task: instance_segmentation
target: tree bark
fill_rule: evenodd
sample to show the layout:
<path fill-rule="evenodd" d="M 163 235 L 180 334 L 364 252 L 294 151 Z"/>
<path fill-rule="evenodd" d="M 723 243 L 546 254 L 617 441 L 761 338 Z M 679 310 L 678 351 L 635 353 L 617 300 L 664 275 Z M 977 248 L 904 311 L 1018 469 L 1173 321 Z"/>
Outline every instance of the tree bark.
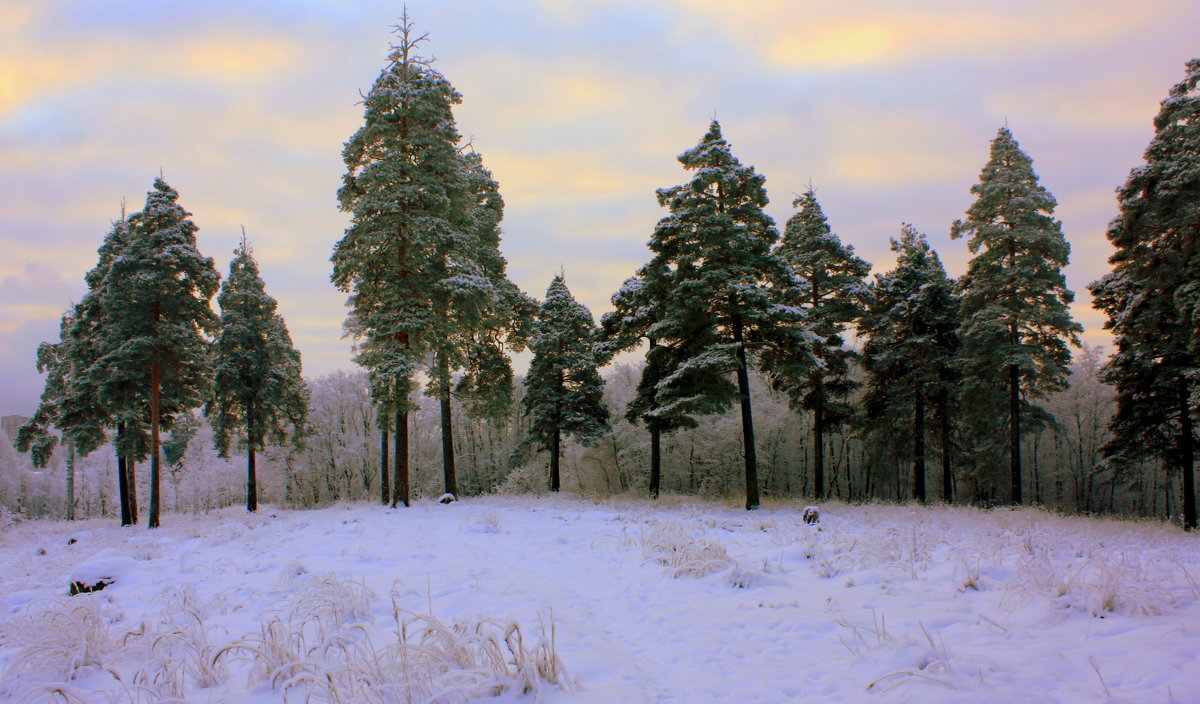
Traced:
<path fill-rule="evenodd" d="M 560 489 L 560 462 L 561 440 L 561 433 L 557 427 L 553 430 L 550 452 L 550 492 L 558 492 Z"/>
<path fill-rule="evenodd" d="M 953 482 L 951 462 L 950 425 L 948 404 L 943 391 L 938 402 L 938 412 L 940 424 L 942 471 L 942 499 L 948 503 L 953 500 Z"/>
<path fill-rule="evenodd" d="M 67 439 L 66 478 L 66 520 L 74 520 L 75 516 L 74 484 L 75 476 L 75 446 L 73 440 Z"/>
<path fill-rule="evenodd" d="M 651 427 L 650 431 L 651 443 L 651 466 L 649 492 L 652 499 L 659 499 L 661 480 L 661 431 L 656 427 Z"/>
<path fill-rule="evenodd" d="M 256 457 L 254 442 L 248 438 L 247 461 L 247 508 L 248 512 L 257 512 Z"/>
<path fill-rule="evenodd" d="M 913 426 L 914 440 L 914 457 L 913 461 L 914 483 L 914 496 L 919 503 L 926 503 L 925 464 L 925 415 L 924 400 L 918 391 L 915 398 Z"/>
<path fill-rule="evenodd" d="M 380 447 L 381 455 L 380 475 L 381 483 L 381 497 L 383 505 L 388 506 L 392 501 L 389 480 L 390 468 L 388 452 L 389 446 L 389 436 L 386 417 L 387 412 L 385 407 L 380 406 L 380 416 L 385 419 L 381 425 L 381 443 Z"/>
<path fill-rule="evenodd" d="M 129 478 L 127 458 L 119 448 L 117 454 L 117 472 L 119 500 L 122 526 L 133 525 L 130 506 L 129 487 Z M 121 439 L 125 432 L 125 423 L 118 423 L 117 430 L 118 447 L 122 446 Z"/>
<path fill-rule="evenodd" d="M 408 450 L 408 412 L 397 412 L 395 422 L 395 465 L 394 486 L 395 490 L 392 502 L 392 507 L 396 507 L 399 502 L 403 502 L 405 507 L 410 507 L 409 455 Z"/>
<path fill-rule="evenodd" d="M 126 459 L 126 470 L 128 490 L 128 499 L 131 524 L 136 525 L 139 520 L 139 510 L 137 497 L 138 495 L 136 477 L 136 462 L 132 455 Z"/>
<path fill-rule="evenodd" d="M 1019 373 L 1016 364 L 1009 364 L 1009 402 L 1010 424 L 1010 462 L 1011 484 L 1011 504 L 1020 506 L 1023 502 L 1022 491 L 1021 449 L 1020 444 L 1021 433 L 1020 422 L 1020 404 Z"/>
<path fill-rule="evenodd" d="M 160 497 L 159 493 L 160 463 L 160 412 L 161 408 L 160 365 L 156 363 L 151 366 L 151 450 L 150 504 L 147 527 L 152 529 L 160 526 Z"/>
<path fill-rule="evenodd" d="M 445 385 L 440 395 L 443 464 L 445 493 L 452 494 L 457 498 L 457 489 L 453 441 L 449 362 L 444 354 L 439 354 L 439 369 Z"/>
<path fill-rule="evenodd" d="M 760 496 L 757 470 L 756 453 L 747 360 L 743 337 L 743 325 L 740 317 L 735 315 L 733 319 L 733 331 L 734 341 L 737 346 L 737 375 L 741 405 L 745 469 L 746 510 L 757 510 L 760 505 Z"/>
<path fill-rule="evenodd" d="M 825 495 L 824 466 L 824 433 L 823 398 L 819 398 L 814 410 L 814 425 L 813 429 L 814 439 L 814 490 L 815 498 L 819 501 L 824 499 Z M 818 389 L 822 382 L 818 381 Z"/>
<path fill-rule="evenodd" d="M 1191 531 L 1197 529 L 1197 512 L 1195 488 L 1195 477 L 1194 464 L 1195 460 L 1194 439 L 1194 432 L 1189 401 L 1189 392 L 1187 380 L 1180 380 L 1179 408 L 1180 420 L 1179 452 L 1183 483 L 1184 525 L 1185 530 Z"/>

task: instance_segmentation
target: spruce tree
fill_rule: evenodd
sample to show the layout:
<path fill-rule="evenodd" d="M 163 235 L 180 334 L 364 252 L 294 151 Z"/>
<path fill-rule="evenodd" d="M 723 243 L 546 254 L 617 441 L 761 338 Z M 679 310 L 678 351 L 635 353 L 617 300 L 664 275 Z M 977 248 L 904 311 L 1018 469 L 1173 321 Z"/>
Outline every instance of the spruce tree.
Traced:
<path fill-rule="evenodd" d="M 1022 151 L 1008 128 L 1001 128 L 992 143 L 990 157 L 971 193 L 977 197 L 963 219 L 953 223 L 951 237 L 966 237 L 973 257 L 961 282 L 963 405 L 974 451 L 976 498 L 988 498 L 996 492 L 1002 448 L 997 443 L 1007 425 L 1010 499 L 1013 504 L 1022 504 L 1021 436 L 1029 427 L 1023 427 L 1023 417 L 1038 422 L 1046 416 L 1031 401 L 1065 387 L 1070 359 L 1069 343 L 1077 346 L 1082 327 L 1071 318 L 1068 307 L 1075 297 L 1067 288 L 1062 268 L 1068 264 L 1069 247 L 1054 216 L 1055 199 L 1039 182 L 1030 158 Z"/>
<path fill-rule="evenodd" d="M 406 13 L 397 29 L 399 41 L 389 53 L 389 62 L 364 100 L 364 124 L 346 144 L 342 154 L 348 169 L 338 196 L 342 208 L 353 220 L 334 250 L 332 282 L 348 293 L 360 340 L 357 361 L 371 371 L 372 392 L 379 406 L 396 412 L 396 497 L 408 504 L 406 429 L 413 379 L 420 366 L 429 359 L 427 394 L 439 398 L 442 409 L 443 465 L 446 492 L 456 493 L 450 397 L 454 371 L 465 369 L 477 389 L 499 379 L 483 396 L 504 392 L 503 345 L 520 346 L 520 312 L 532 310 L 528 302 L 504 276 L 503 259 L 497 250 L 502 203 L 480 160 L 462 153 L 452 108 L 462 100 L 449 82 L 416 52 L 427 36 L 416 36 Z"/>
<path fill-rule="evenodd" d="M 913 472 L 914 499 L 926 502 L 926 408 L 933 408 L 939 421 L 942 462 L 942 498 L 951 500 L 952 480 L 950 461 L 950 404 L 956 388 L 959 310 L 954 282 L 948 277 L 936 252 L 929 245 L 925 236 L 904 223 L 899 239 L 891 239 L 891 249 L 899 255 L 894 270 L 877 276 L 870 294 L 870 305 L 860 328 L 866 339 L 863 349 L 863 363 L 870 376 L 866 401 L 868 426 L 881 443 L 901 443 L 909 446 Z M 906 425 L 911 428 L 911 434 L 895 432 Z"/>
<path fill-rule="evenodd" d="M 218 298 L 221 311 L 220 334 L 213 346 L 215 371 L 213 395 L 204 410 L 212 423 L 217 448 L 222 457 L 228 457 L 233 437 L 239 434 L 245 445 L 247 462 L 246 506 L 249 512 L 257 511 L 256 451 L 263 448 L 266 441 L 283 442 L 290 426 L 293 436 L 302 430 L 307 415 L 308 389 L 302 377 L 300 354 L 294 347 L 285 322 L 278 313 L 276 300 L 268 295 L 243 230 L 243 239 L 231 262 L 229 276 L 222 285 Z"/>
<path fill-rule="evenodd" d="M 604 384 L 598 372 L 593 346 L 596 331 L 593 317 L 587 307 L 577 302 L 568 290 L 563 275 L 554 276 L 539 310 L 530 343 L 533 356 L 525 384 L 524 408 L 530 417 L 530 440 L 550 453 L 550 491 L 557 492 L 560 488 L 561 437 L 566 434 L 587 447 L 608 429 L 609 412 L 603 401 Z"/>
<path fill-rule="evenodd" d="M 1145 164 L 1134 168 L 1118 194 L 1120 213 L 1110 224 L 1106 235 L 1116 250 L 1110 260 L 1114 270 L 1090 286 L 1096 307 L 1108 315 L 1105 327 L 1113 331 L 1117 352 L 1103 369 L 1103 379 L 1116 386 L 1117 412 L 1112 423 L 1113 439 L 1104 450 L 1107 456 L 1123 465 L 1153 457 L 1161 458 L 1182 480 L 1185 529 L 1197 528 L 1195 477 L 1195 433 L 1200 373 L 1200 219 L 1200 58 L 1187 63 L 1185 78 L 1172 88 L 1155 119 L 1155 134 L 1145 153 Z"/>
<path fill-rule="evenodd" d="M 800 303 L 806 311 L 806 322 L 816 338 L 811 351 L 819 362 L 804 374 L 781 373 L 774 375 L 773 383 L 789 392 L 793 405 L 813 412 L 814 494 L 819 500 L 825 498 L 824 453 L 826 433 L 844 423 L 851 415 L 852 405 L 845 399 L 859 385 L 850 376 L 850 362 L 858 355 L 846 347 L 842 336 L 848 326 L 863 316 L 867 286 L 864 280 L 871 266 L 855 254 L 852 246 L 844 245 L 832 231 L 814 192 L 811 187 L 794 201 L 792 206 L 800 209 L 789 219 L 777 251 L 800 279 L 797 285 Z"/>
<path fill-rule="evenodd" d="M 103 347 L 108 352 L 88 371 L 98 382 L 100 401 L 123 411 L 131 421 L 148 415 L 151 470 L 147 527 L 154 528 L 160 524 L 160 433 L 177 414 L 202 405 L 211 391 L 212 371 L 206 336 L 216 332 L 219 322 L 209 305 L 220 281 L 212 260 L 201 255 L 195 243 L 196 226 L 178 202 L 178 193 L 159 176 L 148 194 L 144 209 L 130 217 L 131 236 L 127 246 L 110 262 L 106 285 L 119 295 L 106 296 L 103 301 Z M 124 408 L 129 398 L 148 397 L 148 406 Z"/>
<path fill-rule="evenodd" d="M 763 177 L 734 157 L 715 120 L 698 144 L 677 157 L 686 170 L 694 174 L 688 183 L 658 190 L 658 202 L 671 212 L 658 222 L 649 244 L 655 259 L 646 267 L 647 284 L 664 293 L 661 315 L 650 336 L 665 349 L 655 351 L 669 362 L 660 367 L 666 374 L 655 383 L 655 413 L 670 418 L 717 413 L 740 401 L 747 509 L 756 509 L 760 503 L 749 379 L 750 356 L 759 349 L 792 349 L 805 346 L 810 338 L 799 310 L 786 304 L 796 281 L 783 260 L 771 251 L 779 236 L 771 218 L 763 210 L 768 201 Z M 669 284 L 658 279 L 669 275 Z"/>

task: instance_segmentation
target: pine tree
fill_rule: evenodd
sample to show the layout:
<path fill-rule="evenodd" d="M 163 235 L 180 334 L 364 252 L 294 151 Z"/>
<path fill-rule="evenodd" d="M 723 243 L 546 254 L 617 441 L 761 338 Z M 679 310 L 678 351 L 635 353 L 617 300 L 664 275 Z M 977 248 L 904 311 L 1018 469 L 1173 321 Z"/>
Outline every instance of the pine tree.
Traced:
<path fill-rule="evenodd" d="M 801 306 L 806 310 L 806 322 L 818 339 L 811 349 L 819 363 L 800 376 L 781 372 L 774 376 L 773 383 L 789 392 L 794 406 L 813 412 L 814 494 L 819 499 L 825 498 L 824 455 L 826 433 L 844 423 L 853 411 L 846 398 L 859 385 L 850 377 L 850 363 L 858 355 L 845 347 L 842 335 L 848 326 L 863 316 L 867 287 L 865 281 L 871 266 L 853 253 L 853 247 L 843 244 L 831 229 L 814 192 L 811 187 L 792 204 L 800 209 L 789 219 L 777 251 L 800 279 L 798 286 Z"/>
<path fill-rule="evenodd" d="M 14 445 L 19 452 L 31 452 L 31 462 L 36 469 L 46 467 L 58 443 L 58 438 L 49 431 L 53 427 L 63 428 L 61 406 L 71 384 L 72 358 L 70 347 L 70 332 L 74 322 L 74 312 L 72 308 L 62 316 L 60 324 L 60 340 L 56 343 L 43 342 L 38 347 L 36 360 L 37 372 L 47 374 L 39 405 L 32 417 L 18 429 Z M 66 476 L 66 520 L 74 520 L 74 442 L 63 432 L 67 447 Z"/>
<path fill-rule="evenodd" d="M 99 398 L 112 409 L 120 409 L 131 420 L 141 420 L 143 412 L 149 416 L 151 476 L 147 527 L 159 527 L 160 433 L 177 414 L 202 405 L 211 389 L 212 372 L 206 336 L 217 331 L 219 321 L 209 306 L 220 282 L 212 260 L 201 255 L 195 243 L 196 227 L 185 210 L 177 204 L 178 193 L 159 176 L 148 194 L 144 209 L 130 217 L 131 236 L 127 246 L 111 261 L 105 284 L 119 294 L 103 298 L 103 355 L 88 373 L 98 381 Z M 148 407 L 129 408 L 124 404 L 141 393 L 149 399 Z"/>
<path fill-rule="evenodd" d="M 415 36 L 406 13 L 397 29 L 399 43 L 392 47 L 388 63 L 365 98 L 364 124 L 346 144 L 342 154 L 348 170 L 338 195 L 341 207 L 353 220 L 333 254 L 333 282 L 349 294 L 360 341 L 357 361 L 371 371 L 372 392 L 379 406 L 396 412 L 396 496 L 407 504 L 407 415 L 414 376 L 421 364 L 431 357 L 427 394 L 439 398 L 442 408 L 443 466 L 446 492 L 456 493 L 450 397 L 454 371 L 463 369 L 482 397 L 504 392 L 504 343 L 520 347 L 521 313 L 531 311 L 530 303 L 504 277 L 503 259 L 497 249 L 502 202 L 480 159 L 459 152 L 460 138 L 451 108 L 462 100 L 449 82 L 416 52 L 427 36 Z"/>
<path fill-rule="evenodd" d="M 1113 439 L 1105 449 L 1107 457 L 1126 463 L 1157 456 L 1182 477 L 1185 529 L 1197 528 L 1195 477 L 1195 418 L 1200 401 L 1200 262 L 1200 73 L 1200 58 L 1188 62 L 1186 78 L 1172 88 L 1155 119 L 1155 135 L 1145 153 L 1145 165 L 1134 168 L 1118 194 L 1120 213 L 1109 226 L 1107 235 L 1117 252 L 1109 259 L 1114 271 L 1090 286 L 1097 307 L 1108 315 L 1105 327 L 1113 331 L 1117 352 L 1104 368 L 1103 379 L 1116 386 L 1117 412 L 1112 424 Z"/>
<path fill-rule="evenodd" d="M 654 352 L 667 362 L 657 367 L 665 374 L 655 384 L 655 414 L 669 419 L 718 413 L 740 400 L 741 409 L 747 509 L 756 509 L 760 502 L 749 378 L 750 352 L 763 348 L 786 349 L 805 348 L 810 335 L 801 322 L 802 312 L 786 304 L 795 281 L 785 262 L 771 251 L 779 236 L 772 220 L 762 211 L 768 201 L 763 177 L 734 157 L 715 120 L 699 143 L 677 158 L 693 176 L 689 183 L 658 190 L 658 202 L 671 212 L 659 221 L 649 244 L 655 258 L 645 269 L 648 285 L 664 293 L 661 316 L 649 334 L 663 349 Z M 658 277 L 670 275 L 669 285 Z M 726 376 L 733 372 L 736 384 Z"/>
<path fill-rule="evenodd" d="M 933 407 L 939 420 L 942 457 L 942 498 L 951 500 L 952 478 L 950 467 L 950 404 L 956 387 L 959 311 L 954 282 L 948 277 L 937 254 L 930 247 L 925 236 L 904 223 L 899 239 L 891 239 L 891 249 L 899 255 L 894 270 L 877 276 L 870 295 L 870 305 L 860 331 L 867 337 L 863 349 L 863 364 L 871 376 L 865 404 L 870 428 L 882 443 L 911 443 L 910 453 L 913 464 L 914 498 L 923 503 L 927 498 L 925 479 L 926 408 Z M 911 436 L 895 431 L 907 425 L 912 428 Z"/>
<path fill-rule="evenodd" d="M 974 256 L 961 283 L 962 317 L 963 407 L 978 452 L 974 452 L 976 493 L 986 498 L 996 490 L 992 477 L 1000 475 L 996 458 L 1004 451 L 988 439 L 1001 437 L 1007 420 L 1011 503 L 1022 503 L 1021 437 L 1023 416 L 1038 423 L 1046 415 L 1031 402 L 1064 387 L 1069 371 L 1069 343 L 1077 346 L 1082 327 L 1071 319 L 1068 307 L 1075 297 L 1067 288 L 1062 268 L 1068 264 L 1069 247 L 1054 216 L 1055 198 L 1040 184 L 1029 159 L 1007 128 L 1001 128 L 991 144 L 991 155 L 971 193 L 978 197 L 963 219 L 952 224 L 951 237 L 968 237 L 968 247 Z"/>
<path fill-rule="evenodd" d="M 567 435 L 587 447 L 608 429 L 609 412 L 603 401 L 604 384 L 598 372 L 593 343 L 596 332 L 594 320 L 589 310 L 572 297 L 561 274 L 554 277 L 541 304 L 530 342 L 533 357 L 525 383 L 526 393 L 522 402 L 530 419 L 530 440 L 550 452 L 550 491 L 558 492 L 560 488 L 561 437 Z"/>
<path fill-rule="evenodd" d="M 659 497 L 661 485 L 661 435 L 686 427 L 695 427 L 695 419 L 686 415 L 663 415 L 658 403 L 657 386 L 673 365 L 669 349 L 653 337 L 655 326 L 663 317 L 663 302 L 669 289 L 670 271 L 662 269 L 660 260 L 656 272 L 644 267 L 626 281 L 611 299 L 615 310 L 603 315 L 595 348 L 599 364 L 607 364 L 618 354 L 638 346 L 644 338 L 648 343 L 648 349 L 635 397 L 626 405 L 625 416 L 630 423 L 643 423 L 650 435 L 650 470 L 648 491 L 653 500 Z"/>
<path fill-rule="evenodd" d="M 146 459 L 149 446 L 144 410 L 147 404 L 144 389 L 130 387 L 121 399 L 104 402 L 99 396 L 102 379 L 98 375 L 97 362 L 122 342 L 118 337 L 105 335 L 106 325 L 105 300 L 125 295 L 109 281 L 110 267 L 130 243 L 132 232 L 123 201 L 120 218 L 113 222 L 98 251 L 97 264 L 84 276 L 88 291 L 74 309 L 68 349 L 73 372 L 60 404 L 61 426 L 80 455 L 88 455 L 107 441 L 106 427 L 117 431 L 113 443 L 116 451 L 119 501 L 122 525 L 133 525 L 138 519 L 134 462 Z"/>
<path fill-rule="evenodd" d="M 269 438 L 279 444 L 287 437 L 289 425 L 293 436 L 302 430 L 307 413 L 308 389 L 302 377 L 300 354 L 294 347 L 284 320 L 278 313 L 276 300 L 268 295 L 243 230 L 243 239 L 231 262 L 229 276 L 222 285 L 218 298 L 221 311 L 220 334 L 213 346 L 215 370 L 214 392 L 204 411 L 212 423 L 217 448 L 222 457 L 227 457 L 234 434 L 243 435 L 247 455 L 247 511 L 257 511 L 256 451 L 262 449 Z"/>

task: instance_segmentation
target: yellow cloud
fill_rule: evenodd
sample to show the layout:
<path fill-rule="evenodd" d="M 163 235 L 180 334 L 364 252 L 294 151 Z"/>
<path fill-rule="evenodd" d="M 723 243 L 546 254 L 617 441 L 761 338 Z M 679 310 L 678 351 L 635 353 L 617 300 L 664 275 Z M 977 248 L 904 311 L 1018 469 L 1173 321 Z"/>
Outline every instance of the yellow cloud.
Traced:
<path fill-rule="evenodd" d="M 766 50 L 771 63 L 780 66 L 817 66 L 827 68 L 840 68 L 877 63 L 896 53 L 903 43 L 903 39 L 893 28 L 877 23 L 844 25 L 840 27 L 826 28 L 818 36 L 790 34 L 782 35 L 769 44 Z"/>
<path fill-rule="evenodd" d="M 38 97 L 50 93 L 72 80 L 72 73 L 66 61 L 60 59 L 32 57 L 20 58 L 0 56 L 0 120 L 14 113 L 23 105 Z"/>
<path fill-rule="evenodd" d="M 295 43 L 276 38 L 256 38 L 241 36 L 213 36 L 192 41 L 183 47 L 181 57 L 184 68 L 193 76 L 222 81 L 237 81 L 258 78 L 271 73 L 294 60 L 300 53 Z"/>

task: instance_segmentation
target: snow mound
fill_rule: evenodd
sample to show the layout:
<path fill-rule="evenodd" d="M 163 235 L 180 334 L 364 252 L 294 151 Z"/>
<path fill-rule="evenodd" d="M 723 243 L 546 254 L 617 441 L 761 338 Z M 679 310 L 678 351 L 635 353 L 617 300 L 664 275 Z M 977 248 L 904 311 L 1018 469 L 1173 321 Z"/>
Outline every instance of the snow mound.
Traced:
<path fill-rule="evenodd" d="M 71 595 L 100 590 L 129 576 L 137 568 L 134 560 L 110 548 L 101 551 L 89 559 L 76 566 L 69 576 Z"/>

